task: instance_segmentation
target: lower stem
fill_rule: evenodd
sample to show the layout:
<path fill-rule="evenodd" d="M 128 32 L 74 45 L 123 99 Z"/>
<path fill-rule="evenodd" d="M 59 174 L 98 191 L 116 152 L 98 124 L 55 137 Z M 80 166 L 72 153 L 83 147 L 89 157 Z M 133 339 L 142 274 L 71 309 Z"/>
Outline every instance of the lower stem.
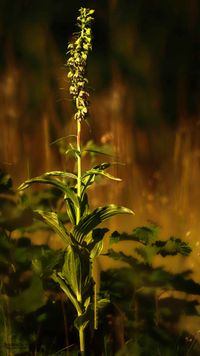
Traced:
<path fill-rule="evenodd" d="M 77 197 L 80 198 L 81 196 L 81 176 L 82 172 L 81 161 L 81 120 L 77 120 L 77 152 L 78 150 L 77 159 Z M 84 329 L 81 325 L 79 328 L 79 334 L 80 352 L 81 356 L 84 356 L 85 354 L 85 336 Z M 81 216 L 80 206 L 78 206 L 77 209 L 76 224 L 78 224 L 80 220 Z"/>
<path fill-rule="evenodd" d="M 77 160 L 77 195 L 80 199 L 81 193 L 81 158 L 81 121 L 79 120 L 77 120 L 77 149 L 78 153 Z M 80 207 L 77 208 L 77 213 L 76 222 L 78 225 L 80 218 Z"/>
<path fill-rule="evenodd" d="M 85 328 L 81 327 L 79 329 L 79 334 L 80 350 L 81 356 L 84 356 L 85 354 L 85 338 L 84 329 Z"/>

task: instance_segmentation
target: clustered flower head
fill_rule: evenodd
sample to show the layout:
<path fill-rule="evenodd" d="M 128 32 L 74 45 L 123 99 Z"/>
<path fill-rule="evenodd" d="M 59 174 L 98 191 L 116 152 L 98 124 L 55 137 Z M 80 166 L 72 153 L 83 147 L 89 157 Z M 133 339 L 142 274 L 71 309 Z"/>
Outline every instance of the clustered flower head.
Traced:
<path fill-rule="evenodd" d="M 67 65 L 69 68 L 68 77 L 70 80 L 70 86 L 69 90 L 74 100 L 76 108 L 76 112 L 74 116 L 75 119 L 78 120 L 86 119 L 88 111 L 89 101 L 89 94 L 87 88 L 88 79 L 85 77 L 87 61 L 89 51 L 92 49 L 92 44 L 91 23 L 93 19 L 92 15 L 95 11 L 90 9 L 84 8 L 79 9 L 80 14 L 77 18 L 77 25 L 80 30 L 75 34 L 73 43 L 69 43 L 68 48 L 69 60 L 68 58 Z"/>

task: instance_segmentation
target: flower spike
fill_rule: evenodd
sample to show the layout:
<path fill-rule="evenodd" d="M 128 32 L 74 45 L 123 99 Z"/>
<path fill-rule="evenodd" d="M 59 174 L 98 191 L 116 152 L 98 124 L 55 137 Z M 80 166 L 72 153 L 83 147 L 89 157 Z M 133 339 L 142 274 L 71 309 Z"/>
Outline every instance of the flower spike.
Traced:
<path fill-rule="evenodd" d="M 84 8 L 79 9 L 80 14 L 77 18 L 77 26 L 80 30 L 74 36 L 73 42 L 68 44 L 68 51 L 69 57 L 67 63 L 68 69 L 69 67 L 68 77 L 70 80 L 70 86 L 69 91 L 72 96 L 75 103 L 76 111 L 74 116 L 75 120 L 82 120 L 87 118 L 89 102 L 89 93 L 87 87 L 88 80 L 86 77 L 86 68 L 88 55 L 92 48 L 92 39 L 91 24 L 93 20 L 92 16 L 95 10 Z"/>

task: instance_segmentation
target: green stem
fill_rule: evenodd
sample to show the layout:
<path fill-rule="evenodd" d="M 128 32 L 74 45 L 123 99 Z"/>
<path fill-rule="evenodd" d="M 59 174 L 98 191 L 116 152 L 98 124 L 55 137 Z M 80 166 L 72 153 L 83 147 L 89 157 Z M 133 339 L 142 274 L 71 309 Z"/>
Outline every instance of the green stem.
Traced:
<path fill-rule="evenodd" d="M 77 120 L 77 149 L 78 153 L 77 160 L 77 195 L 79 199 L 81 196 L 81 176 L 82 172 L 81 161 L 81 120 Z M 82 356 L 86 355 L 85 354 L 85 339 L 84 328 L 81 326 L 80 325 L 79 332 L 80 352 Z M 78 224 L 80 220 L 81 217 L 80 204 L 77 209 L 76 222 L 76 224 Z M 78 311 L 78 315 L 80 316 L 80 314 Z"/>
<path fill-rule="evenodd" d="M 79 329 L 79 334 L 80 348 L 80 352 L 82 356 L 86 355 L 85 354 L 85 341 L 84 328 L 81 326 Z"/>
<path fill-rule="evenodd" d="M 97 330 L 98 328 L 97 312 L 97 287 L 96 282 L 93 274 L 94 284 L 93 290 L 94 292 L 94 298 L 93 296 L 94 304 L 94 329 Z"/>
<path fill-rule="evenodd" d="M 77 149 L 78 153 L 77 162 L 77 195 L 79 199 L 81 196 L 81 120 L 77 120 Z M 77 211 L 76 224 L 78 224 L 80 220 L 80 206 L 78 206 Z"/>

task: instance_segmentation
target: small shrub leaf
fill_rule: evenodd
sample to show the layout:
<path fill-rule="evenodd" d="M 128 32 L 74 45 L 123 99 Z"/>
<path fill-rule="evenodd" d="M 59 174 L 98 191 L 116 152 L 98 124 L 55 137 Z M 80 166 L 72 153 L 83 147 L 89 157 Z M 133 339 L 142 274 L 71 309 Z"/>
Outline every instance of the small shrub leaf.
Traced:
<path fill-rule="evenodd" d="M 152 224 L 151 225 L 140 227 L 137 228 L 133 230 L 132 237 L 134 241 L 136 241 L 140 242 L 145 245 L 148 245 L 156 241 L 158 234 L 160 231 L 160 227 L 156 225 Z"/>
<path fill-rule="evenodd" d="M 159 253 L 161 255 L 164 257 L 168 255 L 175 255 L 180 254 L 184 256 L 188 256 L 191 253 L 192 249 L 190 245 L 186 242 L 185 242 L 178 238 L 172 237 L 170 237 L 163 247 L 160 248 Z"/>

